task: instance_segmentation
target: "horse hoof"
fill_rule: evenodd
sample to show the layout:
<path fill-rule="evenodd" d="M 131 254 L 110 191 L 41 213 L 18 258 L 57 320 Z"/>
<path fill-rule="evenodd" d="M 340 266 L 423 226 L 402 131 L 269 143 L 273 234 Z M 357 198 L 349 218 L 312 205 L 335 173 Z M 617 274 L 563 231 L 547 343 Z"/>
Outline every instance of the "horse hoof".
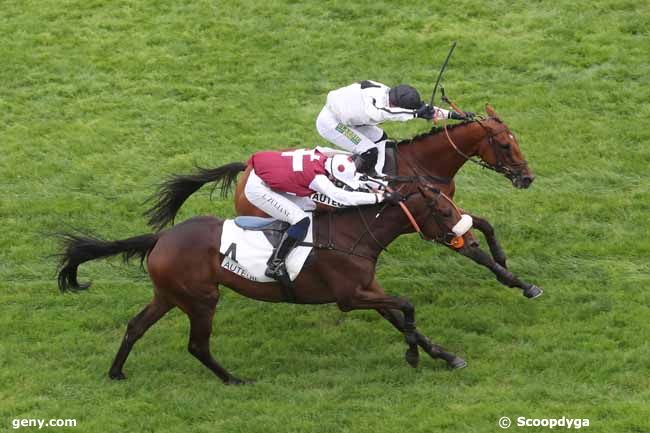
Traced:
<path fill-rule="evenodd" d="M 455 357 L 450 363 L 449 361 L 449 367 L 454 370 L 461 369 L 467 367 L 467 362 L 463 359 L 459 357 Z"/>
<path fill-rule="evenodd" d="M 542 295 L 543 294 L 543 290 L 539 287 L 535 285 L 531 285 L 531 286 L 526 289 L 525 289 L 523 293 L 526 298 L 532 299 L 536 298 Z"/>
<path fill-rule="evenodd" d="M 234 377 L 232 377 L 227 380 L 223 382 L 227 385 L 250 385 L 255 383 L 255 381 L 253 380 L 244 380 Z"/>
<path fill-rule="evenodd" d="M 119 371 L 120 372 L 109 372 L 109 378 L 113 380 L 125 380 L 126 378 L 125 374 L 123 372 Z"/>
<path fill-rule="evenodd" d="M 409 348 L 406 352 L 405 355 L 405 359 L 408 364 L 413 368 L 417 367 L 419 363 L 419 353 L 417 348 L 413 349 Z"/>

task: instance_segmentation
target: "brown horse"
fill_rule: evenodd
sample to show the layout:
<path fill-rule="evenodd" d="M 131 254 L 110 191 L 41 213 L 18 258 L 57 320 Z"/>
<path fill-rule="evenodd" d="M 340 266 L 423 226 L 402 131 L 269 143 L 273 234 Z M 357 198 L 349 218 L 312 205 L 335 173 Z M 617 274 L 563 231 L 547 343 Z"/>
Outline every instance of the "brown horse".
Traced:
<path fill-rule="evenodd" d="M 87 261 L 123 253 L 125 260 L 138 255 L 147 262 L 147 269 L 154 286 L 153 300 L 130 321 L 118 352 L 109 372 L 111 379 L 124 379 L 123 366 L 134 344 L 146 331 L 172 308 L 178 307 L 188 315 L 191 325 L 188 350 L 226 384 L 245 383 L 225 370 L 211 355 L 209 344 L 213 318 L 220 294 L 218 286 L 222 284 L 249 298 L 271 302 L 281 302 L 285 299 L 280 284 L 254 282 L 243 278 L 219 266 L 225 256 L 218 253 L 224 220 L 211 217 L 195 217 L 164 231 L 117 241 L 107 241 L 94 237 L 70 234 L 63 234 L 64 248 L 58 279 L 60 291 L 86 289 L 90 283 L 80 285 L 77 280 L 77 266 Z M 452 369 L 466 366 L 465 361 L 434 344 L 416 330 L 415 309 L 407 299 L 387 295 L 375 279 L 376 261 L 382 250 L 401 234 L 413 232 L 413 227 L 406 215 L 398 206 L 380 205 L 343 209 L 334 215 L 322 214 L 314 216 L 314 246 L 313 255 L 294 282 L 295 302 L 302 304 L 336 303 L 341 311 L 346 312 L 357 309 L 375 309 L 404 335 L 407 345 L 406 360 L 413 367 L 418 366 L 418 345 L 431 357 L 445 360 Z M 437 190 L 427 187 L 409 195 L 403 203 L 421 228 L 421 235 L 428 240 L 443 232 L 447 235 L 437 240 L 462 249 L 462 242 L 451 230 L 462 216 L 451 200 Z M 336 217 L 336 231 L 331 222 L 331 217 Z"/>
<path fill-rule="evenodd" d="M 396 154 L 397 181 L 404 179 L 422 178 L 431 180 L 447 195 L 453 198 L 455 191 L 454 177 L 460 168 L 469 160 L 503 174 L 518 188 L 528 188 L 534 179 L 515 136 L 490 105 L 486 105 L 486 111 L 490 117 L 458 124 L 448 128 L 437 129 L 397 143 Z M 145 213 L 152 227 L 160 229 L 173 221 L 178 211 L 187 198 L 206 183 L 215 182 L 214 187 L 221 181 L 222 196 L 228 191 L 240 172 L 245 171 L 237 182 L 235 194 L 235 207 L 238 215 L 267 216 L 246 199 L 244 190 L 251 168 L 241 163 L 232 163 L 213 169 L 201 169 L 196 173 L 188 175 L 175 175 L 163 183 L 152 199 L 155 203 Z M 465 249 L 462 254 L 493 272 L 499 282 L 507 286 L 520 288 L 525 296 L 532 298 L 542 295 L 542 290 L 535 285 L 522 281 L 507 269 L 506 256 L 497 239 L 492 225 L 485 219 L 473 214 L 474 227 L 483 233 L 487 241 L 491 256 L 482 251 L 476 241 L 473 249 Z M 413 192 L 413 182 L 407 182 L 401 191 L 406 193 Z M 481 159 L 475 160 L 475 155 Z"/>

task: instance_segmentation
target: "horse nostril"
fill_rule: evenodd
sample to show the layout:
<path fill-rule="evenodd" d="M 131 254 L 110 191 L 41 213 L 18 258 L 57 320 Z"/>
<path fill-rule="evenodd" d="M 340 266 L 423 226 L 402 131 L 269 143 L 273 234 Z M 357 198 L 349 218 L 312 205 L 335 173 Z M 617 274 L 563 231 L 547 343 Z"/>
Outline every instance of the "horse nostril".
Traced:
<path fill-rule="evenodd" d="M 478 239 L 475 238 L 470 241 L 469 245 L 474 248 L 478 248 L 480 245 L 480 243 Z"/>
<path fill-rule="evenodd" d="M 523 186 L 526 187 L 530 186 L 530 184 L 534 181 L 535 177 L 532 175 L 525 175 L 521 177 L 521 181 Z"/>

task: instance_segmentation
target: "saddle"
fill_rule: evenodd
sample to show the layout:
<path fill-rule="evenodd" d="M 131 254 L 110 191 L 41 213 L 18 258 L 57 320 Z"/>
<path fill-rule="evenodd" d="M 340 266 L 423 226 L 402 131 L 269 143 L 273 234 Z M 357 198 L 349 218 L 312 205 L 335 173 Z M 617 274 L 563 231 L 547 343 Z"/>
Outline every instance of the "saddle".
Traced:
<path fill-rule="evenodd" d="M 397 147 L 397 143 L 393 141 L 387 141 L 385 148 L 385 161 L 383 169 L 383 173 L 387 175 L 393 176 L 397 176 L 398 164 Z"/>
<path fill-rule="evenodd" d="M 274 252 L 280 245 L 284 232 L 290 227 L 289 223 L 271 218 L 242 216 L 225 222 L 220 248 L 220 252 L 226 256 L 222 263 L 223 267 L 243 277 L 256 281 L 265 282 L 274 280 L 266 272 L 269 257 L 273 257 Z M 307 241 L 299 243 L 289 254 L 285 260 L 285 272 L 284 277 L 278 279 L 281 285 L 285 302 L 295 302 L 295 295 L 293 291 L 292 275 L 294 279 L 305 264 L 313 259 L 312 236 L 310 230 Z M 232 226 L 232 230 L 227 228 Z M 269 248 L 269 243 L 273 249 Z"/>
<path fill-rule="evenodd" d="M 290 224 L 286 222 L 272 218 L 267 218 L 248 216 L 239 216 L 234 219 L 235 225 L 245 230 L 254 231 L 261 231 L 273 247 L 273 248 L 277 248 L 279 244 L 283 234 L 288 228 Z"/>
<path fill-rule="evenodd" d="M 283 234 L 288 228 L 290 224 L 284 221 L 278 220 L 274 218 L 266 217 L 242 216 L 234 218 L 234 222 L 237 227 L 250 231 L 261 231 L 274 249 L 278 247 Z M 309 254 L 305 262 L 305 265 L 312 262 L 315 254 L 313 249 Z M 307 246 L 309 244 L 303 241 L 299 245 Z M 314 219 L 311 224 L 316 226 L 316 220 Z"/>

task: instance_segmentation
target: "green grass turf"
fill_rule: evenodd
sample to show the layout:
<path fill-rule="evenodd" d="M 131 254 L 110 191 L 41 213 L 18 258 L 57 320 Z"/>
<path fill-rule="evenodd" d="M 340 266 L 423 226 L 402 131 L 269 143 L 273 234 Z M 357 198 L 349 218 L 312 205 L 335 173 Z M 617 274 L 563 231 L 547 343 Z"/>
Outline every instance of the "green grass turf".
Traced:
<path fill-rule="evenodd" d="M 50 431 L 126 432 L 496 432 L 500 416 L 539 418 L 590 418 L 590 433 L 650 431 L 649 257 L 650 74 L 649 3 L 629 0 L 444 2 L 150 1 L 4 1 L 0 14 L 0 431 L 9 431 L 16 418 L 76 418 L 78 427 Z M 441 362 L 424 358 L 416 371 L 405 365 L 403 338 L 372 312 L 341 313 L 333 306 L 310 307 L 256 303 L 225 290 L 214 324 L 213 352 L 234 374 L 259 380 L 253 387 L 225 387 L 186 352 L 188 321 L 178 310 L 167 315 L 137 344 L 124 370 L 130 379 L 114 383 L 105 376 L 128 321 L 151 299 L 149 279 L 135 265 L 124 266 L 117 260 L 83 265 L 80 278 L 93 278 L 93 289 L 80 295 L 59 295 L 55 282 L 55 242 L 44 234 L 73 227 L 90 229 L 112 239 L 146 233 L 142 203 L 165 174 L 188 171 L 194 163 L 213 166 L 244 159 L 257 149 L 323 144 L 313 126 L 327 91 L 360 79 L 411 83 L 427 96 L 452 39 L 459 43 L 444 80 L 449 95 L 466 110 L 479 111 L 489 100 L 516 134 L 538 179 L 528 191 L 517 191 L 500 176 L 467 165 L 458 176 L 458 204 L 493 221 L 514 273 L 545 288 L 545 296 L 532 302 L 497 283 L 489 272 L 444 249 L 422 244 L 416 236 L 402 237 L 380 261 L 379 279 L 390 292 L 406 295 L 416 303 L 420 331 L 468 360 L 467 370 L 449 372 Z M 182 210 L 181 219 L 198 214 L 234 215 L 231 200 L 209 201 L 207 189 L 194 195 Z M 426 130 L 426 123 L 386 124 L 389 135 L 402 139 Z M 511 427 L 511 431 L 541 432 L 549 429 Z"/>

